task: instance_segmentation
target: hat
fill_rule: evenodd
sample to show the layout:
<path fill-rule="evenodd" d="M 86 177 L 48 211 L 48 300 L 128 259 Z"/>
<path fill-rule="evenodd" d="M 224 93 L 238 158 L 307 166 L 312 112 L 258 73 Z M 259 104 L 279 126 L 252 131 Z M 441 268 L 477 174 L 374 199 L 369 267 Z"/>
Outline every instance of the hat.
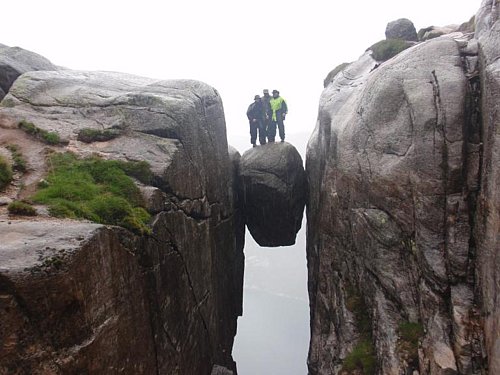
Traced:
<path fill-rule="evenodd" d="M 279 94 L 279 91 L 277 90 L 273 90 L 272 93 L 274 94 L 275 93 Z"/>
<path fill-rule="evenodd" d="M 254 100 L 260 99 L 260 96 L 259 95 L 255 95 L 254 98 Z"/>
<path fill-rule="evenodd" d="M 263 89 L 263 93 L 266 94 L 267 93 L 268 95 L 269 91 L 268 89 Z"/>

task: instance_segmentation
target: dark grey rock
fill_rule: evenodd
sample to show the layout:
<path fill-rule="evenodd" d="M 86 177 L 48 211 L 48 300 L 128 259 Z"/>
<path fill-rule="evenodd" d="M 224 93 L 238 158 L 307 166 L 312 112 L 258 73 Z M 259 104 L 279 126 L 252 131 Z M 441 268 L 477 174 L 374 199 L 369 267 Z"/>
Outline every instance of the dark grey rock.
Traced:
<path fill-rule="evenodd" d="M 153 177 L 149 186 L 141 186 L 148 208 L 153 213 L 150 236 L 136 236 L 121 228 L 78 223 L 68 220 L 38 217 L 32 223 L 18 222 L 10 226 L 0 226 L 2 241 L 0 245 L 0 305 L 0 321 L 9 321 L 7 329 L 0 329 L 0 342 L 10 344 L 0 346 L 0 372 L 55 373 L 193 374 L 208 375 L 215 363 L 230 369 L 236 369 L 231 356 L 237 318 L 242 309 L 244 221 L 233 191 L 236 179 L 235 164 L 229 158 L 222 102 L 216 90 L 200 81 L 162 81 L 117 73 L 65 71 L 26 72 L 15 81 L 0 110 L 3 132 L 9 131 L 12 143 L 24 145 L 23 155 L 36 155 L 40 165 L 33 165 L 27 177 L 48 169 L 42 152 L 46 145 L 16 129 L 19 121 L 24 118 L 43 130 L 57 132 L 67 143 L 52 147 L 55 152 L 71 151 L 82 157 L 95 154 L 107 159 L 145 161 L 151 166 Z M 117 129 L 117 138 L 89 143 L 78 142 L 78 135 L 84 127 L 98 130 Z M 65 249 L 65 257 L 55 256 Z M 34 185 L 25 184 L 26 189 L 32 189 Z"/>
<path fill-rule="evenodd" d="M 481 293 L 479 299 L 483 301 L 481 314 L 484 318 L 484 328 L 486 352 L 488 360 L 490 374 L 500 373 L 500 301 L 498 297 L 500 293 L 500 259 L 499 255 L 500 247 L 499 227 L 500 223 L 500 196 L 499 192 L 500 180 L 500 70 L 500 11 L 498 1 L 494 0 L 484 0 L 476 16 L 476 28 L 475 37 L 479 41 L 480 71 L 479 77 L 482 95 L 481 100 L 482 116 L 482 154 L 480 187 L 476 217 L 475 235 L 477 248 L 477 275 Z"/>
<path fill-rule="evenodd" d="M 297 150 L 289 143 L 271 143 L 266 145 L 251 149 L 245 152 L 241 158 L 239 170 L 242 193 L 244 204 L 244 211 L 246 224 L 255 241 L 262 246 L 286 246 L 294 244 L 297 232 L 300 228 L 306 199 L 307 185 L 302 160 Z"/>
<path fill-rule="evenodd" d="M 386 27 L 385 35 L 387 39 L 400 39 L 408 41 L 418 41 L 417 34 L 414 24 L 410 20 L 405 18 L 402 18 L 397 20 L 389 22 Z"/>
<path fill-rule="evenodd" d="M 308 145 L 306 165 L 310 191 L 307 208 L 308 237 L 307 245 L 311 315 L 311 338 L 308 362 L 310 374 L 339 374 L 344 359 L 363 340 L 372 341 L 379 374 L 412 373 L 425 367 L 425 374 L 472 373 L 473 366 L 486 367 L 481 352 L 481 328 L 465 340 L 467 330 L 481 323 L 472 299 L 475 290 L 472 227 L 480 164 L 476 158 L 479 142 L 477 79 L 468 66 L 474 63 L 464 58 L 474 51 L 473 41 L 470 47 L 466 37 L 461 34 L 456 41 L 452 35 L 431 40 L 408 49 L 372 70 L 374 61 L 365 55 L 350 65 L 327 86 L 321 97 L 317 126 Z M 401 348 L 400 325 L 406 322 L 421 324 L 423 336 L 413 343 L 419 350 L 412 358 Z M 499 248 L 491 227 L 489 249 Z M 490 249 L 490 263 L 496 264 Z M 492 301 L 494 282 L 490 280 Z"/>

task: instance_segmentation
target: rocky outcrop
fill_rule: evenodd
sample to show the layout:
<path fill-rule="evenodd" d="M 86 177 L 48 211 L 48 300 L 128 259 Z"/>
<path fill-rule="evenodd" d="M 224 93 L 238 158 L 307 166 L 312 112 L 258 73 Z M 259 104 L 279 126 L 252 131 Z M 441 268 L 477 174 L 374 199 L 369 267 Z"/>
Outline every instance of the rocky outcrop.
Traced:
<path fill-rule="evenodd" d="M 500 373 L 500 301 L 498 297 L 500 293 L 500 276 L 498 272 L 500 268 L 500 237 L 500 190 L 500 105 L 499 100 L 500 92 L 500 4 L 496 0 L 484 0 L 476 17 L 476 37 L 479 41 L 480 59 L 481 103 L 482 133 L 482 152 L 480 189 L 477 201 L 477 209 L 475 215 L 475 240 L 477 263 L 476 275 L 478 284 L 477 289 L 482 305 L 482 315 L 484 319 L 484 334 L 490 374 Z"/>
<path fill-rule="evenodd" d="M 399 374 L 403 373 L 438 374 L 483 374 L 488 367 L 483 354 L 483 334 L 488 348 L 490 373 L 498 356 L 498 307 L 495 303 L 498 283 L 493 270 L 497 269 L 498 235 L 498 156 L 495 152 L 496 107 L 493 97 L 498 98 L 497 71 L 498 41 L 491 38 L 498 25 L 489 18 L 483 41 L 479 33 L 479 44 L 486 64 L 481 64 L 481 79 L 488 83 L 481 106 L 478 76 L 478 42 L 460 34 L 434 39 L 410 48 L 377 67 L 375 62 L 367 53 L 335 77 L 322 94 L 317 126 L 309 142 L 306 165 L 310 188 L 307 210 L 308 228 L 307 248 L 311 315 L 311 340 L 308 362 L 310 374 L 355 373 Z M 486 325 L 482 326 L 481 309 L 488 311 Z M 482 153 L 481 142 L 489 142 Z M 495 4 L 489 1 L 488 14 Z"/>
<path fill-rule="evenodd" d="M 241 192 L 244 208 L 245 222 L 252 236 L 260 246 L 286 246 L 294 244 L 297 233 L 301 226 L 302 219 L 306 197 L 306 179 L 301 157 L 295 147 L 288 143 L 274 143 L 251 149 L 245 152 L 241 158 L 239 169 Z"/>
<path fill-rule="evenodd" d="M 137 236 L 121 228 L 40 216 L 28 221 L 3 215 L 0 251 L 0 321 L 4 322 L 0 331 L 0 373 L 129 374 L 209 374 L 214 366 L 235 370 L 231 355 L 237 316 L 241 314 L 244 226 L 233 189 L 237 176 L 229 157 L 221 98 L 213 88 L 196 81 L 161 81 L 117 73 L 65 71 L 28 72 L 18 78 L 3 101 L 0 109 L 1 145 L 12 142 L 20 145 L 27 158 L 27 172 L 19 177 L 15 186 L 4 193 L 12 198 L 24 197 L 35 188 L 47 167 L 44 163 L 43 153 L 69 151 L 79 156 L 97 155 L 105 159 L 147 161 L 153 173 L 152 186 L 140 186 L 152 217 L 151 235 Z M 41 132 L 56 132 L 60 140 L 59 144 L 48 146 L 16 127 L 21 119 L 31 123 Z M 108 129 L 114 136 L 80 142 L 78 135 L 88 128 L 104 135 Z"/>
<path fill-rule="evenodd" d="M 30 51 L 28 51 L 18 47 L 8 47 L 4 45 L 0 45 L 0 101 L 9 90 L 15 80 L 22 74 L 29 71 L 50 70 L 58 70 L 59 68 L 54 65 L 48 60 L 42 56 Z"/>
<path fill-rule="evenodd" d="M 417 41 L 417 34 L 414 25 L 410 20 L 405 18 L 402 18 L 397 20 L 389 22 L 386 27 L 385 34 L 387 39 L 400 39 L 408 41 Z"/>

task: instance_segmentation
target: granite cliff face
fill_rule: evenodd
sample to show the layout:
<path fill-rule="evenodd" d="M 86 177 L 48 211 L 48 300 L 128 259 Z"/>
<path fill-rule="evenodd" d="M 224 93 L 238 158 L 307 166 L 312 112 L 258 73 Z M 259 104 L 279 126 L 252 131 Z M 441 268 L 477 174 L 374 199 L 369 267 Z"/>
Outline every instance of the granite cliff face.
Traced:
<path fill-rule="evenodd" d="M 414 46 L 378 66 L 368 52 L 335 76 L 322 94 L 317 126 L 309 142 L 306 165 L 310 189 L 307 211 L 308 225 L 307 247 L 311 317 L 311 337 L 308 365 L 311 374 L 363 373 L 392 374 L 469 374 L 498 373 L 499 344 L 498 279 L 496 275 L 499 225 L 498 182 L 498 111 L 499 43 L 498 1 L 484 1 L 477 18 L 476 34 L 453 33 Z"/>
<path fill-rule="evenodd" d="M 108 160 L 146 161 L 154 174 L 150 186 L 140 185 L 148 210 L 152 214 L 150 235 L 136 235 L 122 228 L 48 217 L 41 206 L 37 207 L 40 215 L 31 219 L 7 216 L 3 207 L 0 228 L 0 373 L 129 374 L 205 374 L 225 368 L 236 370 L 231 355 L 237 317 L 242 309 L 243 254 L 244 228 L 237 196 L 233 192 L 237 172 L 229 157 L 222 103 L 218 93 L 212 88 L 197 81 L 161 81 L 122 74 L 65 70 L 28 72 L 17 79 L 2 102 L 0 109 L 0 151 L 7 156 L 6 145 L 16 143 L 26 160 L 27 170 L 15 176 L 14 183 L 2 193 L 10 199 L 29 198 L 47 169 L 46 153 L 70 151 L 80 157 L 96 155 Z M 46 145 L 17 127 L 21 119 L 31 123 L 41 132 L 56 132 L 60 139 L 57 145 Z M 113 135 L 105 139 L 89 140 L 82 136 L 82 129 L 92 129 L 99 133 Z"/>

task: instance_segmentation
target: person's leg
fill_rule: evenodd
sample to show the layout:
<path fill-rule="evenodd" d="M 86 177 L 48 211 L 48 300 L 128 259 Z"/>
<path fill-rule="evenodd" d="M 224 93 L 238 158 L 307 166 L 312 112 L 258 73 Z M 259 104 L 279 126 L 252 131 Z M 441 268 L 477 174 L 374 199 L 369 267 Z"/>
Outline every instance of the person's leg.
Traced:
<path fill-rule="evenodd" d="M 266 128 L 264 122 L 262 121 L 263 122 L 259 122 L 259 127 L 258 131 L 259 135 L 259 141 L 261 145 L 267 144 L 266 143 Z"/>
<path fill-rule="evenodd" d="M 285 139 L 285 135 L 284 122 L 282 118 L 278 118 L 278 123 L 279 135 L 281 139 L 282 143 Z"/>
<path fill-rule="evenodd" d="M 256 144 L 257 134 L 257 123 L 251 122 L 250 123 L 250 130 L 251 140 L 251 144 L 254 145 Z"/>
<path fill-rule="evenodd" d="M 269 142 L 273 142 L 275 141 L 276 131 L 276 122 L 272 120 L 269 125 L 268 130 L 267 128 L 268 140 Z"/>

